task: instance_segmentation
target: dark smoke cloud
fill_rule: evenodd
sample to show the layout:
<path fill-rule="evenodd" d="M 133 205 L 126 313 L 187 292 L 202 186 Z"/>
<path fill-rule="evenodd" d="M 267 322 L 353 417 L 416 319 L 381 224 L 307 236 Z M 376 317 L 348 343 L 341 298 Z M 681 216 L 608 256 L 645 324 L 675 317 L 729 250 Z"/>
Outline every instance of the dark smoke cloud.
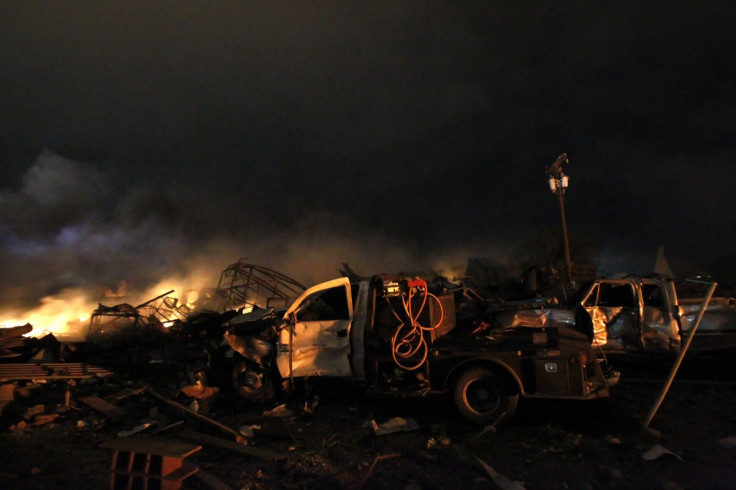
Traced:
<path fill-rule="evenodd" d="M 401 240 L 388 238 L 379 232 L 369 234 L 349 222 L 341 222 L 331 214 L 319 213 L 304 216 L 287 228 L 268 227 L 258 219 L 250 221 L 247 208 L 227 226 L 221 216 L 214 219 L 217 227 L 207 226 L 207 215 L 216 216 L 216 207 L 198 198 L 196 190 L 184 191 L 158 186 L 138 186 L 116 180 L 102 168 L 65 158 L 45 149 L 30 167 L 19 191 L 5 190 L 0 194 L 3 228 L 3 273 L 4 309 L 36 308 L 40 299 L 70 290 L 85 291 L 90 299 L 101 298 L 106 291 L 117 291 L 124 284 L 125 293 L 139 297 L 156 283 L 165 288 L 216 286 L 221 270 L 242 257 L 253 262 L 283 269 L 308 284 L 334 276 L 341 262 L 349 259 L 358 270 L 370 266 L 390 267 L 392 271 L 417 267 L 432 268 L 447 262 L 448 258 L 419 261 L 406 250 Z"/>
<path fill-rule="evenodd" d="M 7 304 L 32 305 L 43 297 L 72 287 L 95 291 L 117 288 L 121 281 L 141 292 L 166 277 L 215 283 L 221 269 L 241 257 L 280 270 L 305 283 L 330 278 L 344 260 L 365 273 L 462 267 L 469 256 L 507 256 L 539 228 L 559 225 L 558 209 L 546 186 L 544 170 L 562 151 L 570 155 L 567 207 L 569 225 L 602 245 L 606 272 L 649 272 L 658 246 L 663 245 L 671 265 L 729 275 L 736 271 L 728 212 L 733 206 L 735 140 L 731 137 L 736 100 L 736 34 L 729 20 L 736 13 L 731 5 L 678 0 L 663 6 L 638 2 L 539 4 L 535 2 L 462 4 L 450 2 L 160 3 L 131 6 L 115 2 L 5 3 L 0 8 L 0 94 L 0 244 L 0 293 Z"/>
<path fill-rule="evenodd" d="M 45 149 L 32 164 L 17 191 L 7 189 L 0 192 L 0 210 L 3 227 L 3 284 L 16 292 L 4 295 L 5 307 L 17 303 L 28 306 L 42 297 L 55 294 L 66 288 L 87 288 L 101 296 L 105 288 L 115 288 L 122 279 L 145 286 L 177 262 L 166 257 L 180 257 L 186 246 L 177 229 L 166 222 L 167 212 L 140 212 L 148 203 L 161 201 L 161 194 L 148 193 L 115 181 L 105 170 L 94 165 L 64 158 Z M 142 263 L 141 256 L 154 259 L 149 263 Z M 179 213 L 166 210 L 175 215 Z"/>

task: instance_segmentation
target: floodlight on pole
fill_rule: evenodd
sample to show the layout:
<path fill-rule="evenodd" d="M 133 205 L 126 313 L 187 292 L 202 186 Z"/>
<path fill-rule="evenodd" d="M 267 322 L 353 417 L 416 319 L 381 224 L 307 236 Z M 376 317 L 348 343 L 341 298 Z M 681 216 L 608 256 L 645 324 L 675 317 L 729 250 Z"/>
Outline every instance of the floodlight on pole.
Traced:
<path fill-rule="evenodd" d="M 548 182 L 551 192 L 557 195 L 559 205 L 561 213 L 561 218 L 563 234 L 563 243 L 564 247 L 567 271 L 568 281 L 572 284 L 572 265 L 571 261 L 565 210 L 564 205 L 564 195 L 569 185 L 569 177 L 563 172 L 561 167 L 563 163 L 570 163 L 567 154 L 563 152 L 556 160 L 546 171 L 549 177 Z"/>

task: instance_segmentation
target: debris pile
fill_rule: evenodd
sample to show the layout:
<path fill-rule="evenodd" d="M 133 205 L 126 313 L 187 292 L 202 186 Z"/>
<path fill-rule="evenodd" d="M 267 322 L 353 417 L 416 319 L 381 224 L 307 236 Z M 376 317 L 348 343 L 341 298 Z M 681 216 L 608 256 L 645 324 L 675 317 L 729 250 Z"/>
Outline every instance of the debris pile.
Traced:
<path fill-rule="evenodd" d="M 219 311 L 193 308 L 166 293 L 135 307 L 122 305 L 97 309 L 99 324 L 120 322 L 124 329 L 100 328 L 99 342 L 67 344 L 50 335 L 40 339 L 24 338 L 31 325 L 0 331 L 0 348 L 6 362 L 0 363 L 0 462 L 0 484 L 5 488 L 85 488 L 154 487 L 165 480 L 169 488 L 509 488 L 581 488 L 717 486 L 717 479 L 702 472 L 708 466 L 725 478 L 736 478 L 732 464 L 736 424 L 729 409 L 736 397 L 732 376 L 722 385 L 676 385 L 655 422 L 661 432 L 653 444 L 650 435 L 641 433 L 640 418 L 656 392 L 656 386 L 624 381 L 612 399 L 585 406 L 549 400 L 531 400 L 521 405 L 519 419 L 505 427 L 472 425 L 457 418 L 450 401 L 379 397 L 352 386 L 314 383 L 304 392 L 297 391 L 287 402 L 250 403 L 235 396 L 222 333 L 234 310 L 264 307 L 269 298 L 252 301 L 241 294 L 238 308 Z M 254 293 L 256 269 L 238 261 L 226 276 L 231 288 L 228 298 L 236 298 L 235 291 Z M 724 377 L 733 371 L 718 370 Z"/>

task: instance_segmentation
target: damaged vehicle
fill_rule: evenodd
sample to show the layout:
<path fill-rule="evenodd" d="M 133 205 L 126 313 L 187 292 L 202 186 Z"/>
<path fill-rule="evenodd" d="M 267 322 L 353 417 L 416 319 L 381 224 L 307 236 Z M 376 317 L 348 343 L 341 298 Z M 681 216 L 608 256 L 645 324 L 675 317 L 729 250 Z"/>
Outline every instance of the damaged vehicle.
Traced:
<path fill-rule="evenodd" d="M 491 328 L 489 323 L 476 313 L 486 309 L 459 291 L 449 293 L 415 277 L 379 275 L 367 280 L 336 279 L 308 288 L 285 310 L 261 309 L 233 318 L 224 336 L 234 352 L 232 381 L 240 396 L 253 401 L 269 400 L 289 393 L 297 382 L 316 377 L 347 379 L 360 383 L 372 393 L 405 395 L 451 394 L 459 412 L 468 420 L 480 424 L 499 424 L 512 416 L 520 397 L 538 398 L 589 399 L 607 396 L 619 375 L 597 358 L 587 337 L 568 326 Z"/>
<path fill-rule="evenodd" d="M 586 334 L 594 346 L 610 353 L 647 352 L 678 353 L 698 317 L 703 300 L 697 297 L 685 299 L 679 298 L 675 280 L 665 276 L 640 277 L 628 276 L 597 279 L 581 290 L 577 300 L 564 307 L 550 307 L 546 305 L 501 311 L 495 317 L 494 324 L 498 329 L 523 325 L 532 327 L 567 326 Z M 736 306 L 732 297 L 713 297 L 710 301 L 690 347 L 694 351 L 699 351 L 736 347 Z"/>

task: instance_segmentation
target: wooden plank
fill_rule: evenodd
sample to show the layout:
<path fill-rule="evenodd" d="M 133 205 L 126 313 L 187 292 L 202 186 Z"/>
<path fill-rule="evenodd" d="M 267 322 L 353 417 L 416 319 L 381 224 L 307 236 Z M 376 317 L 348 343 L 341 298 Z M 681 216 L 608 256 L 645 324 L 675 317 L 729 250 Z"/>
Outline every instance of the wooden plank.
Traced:
<path fill-rule="evenodd" d="M 210 488 L 213 490 L 233 490 L 233 487 L 224 482 L 210 473 L 204 470 L 200 469 L 194 476 L 200 480 Z"/>
<path fill-rule="evenodd" d="M 117 407 L 114 405 L 98 397 L 94 396 L 80 397 L 79 401 L 99 412 L 108 417 L 114 417 L 118 415 Z"/>
<path fill-rule="evenodd" d="M 218 428 L 224 432 L 233 436 L 237 440 L 241 439 L 242 437 L 236 430 L 211 418 L 198 413 L 172 400 L 167 399 L 149 387 L 148 392 L 151 396 L 188 415 L 201 421 L 205 422 Z"/>
<path fill-rule="evenodd" d="M 72 379 L 89 378 L 97 376 L 108 376 L 115 373 L 100 367 L 79 363 L 0 363 L 0 380 L 33 379 Z"/>
<path fill-rule="evenodd" d="M 271 451 L 242 444 L 195 431 L 184 429 L 176 431 L 177 435 L 189 440 L 193 440 L 205 444 L 212 445 L 227 449 L 244 454 L 268 460 L 278 460 L 286 458 L 286 454 Z"/>

